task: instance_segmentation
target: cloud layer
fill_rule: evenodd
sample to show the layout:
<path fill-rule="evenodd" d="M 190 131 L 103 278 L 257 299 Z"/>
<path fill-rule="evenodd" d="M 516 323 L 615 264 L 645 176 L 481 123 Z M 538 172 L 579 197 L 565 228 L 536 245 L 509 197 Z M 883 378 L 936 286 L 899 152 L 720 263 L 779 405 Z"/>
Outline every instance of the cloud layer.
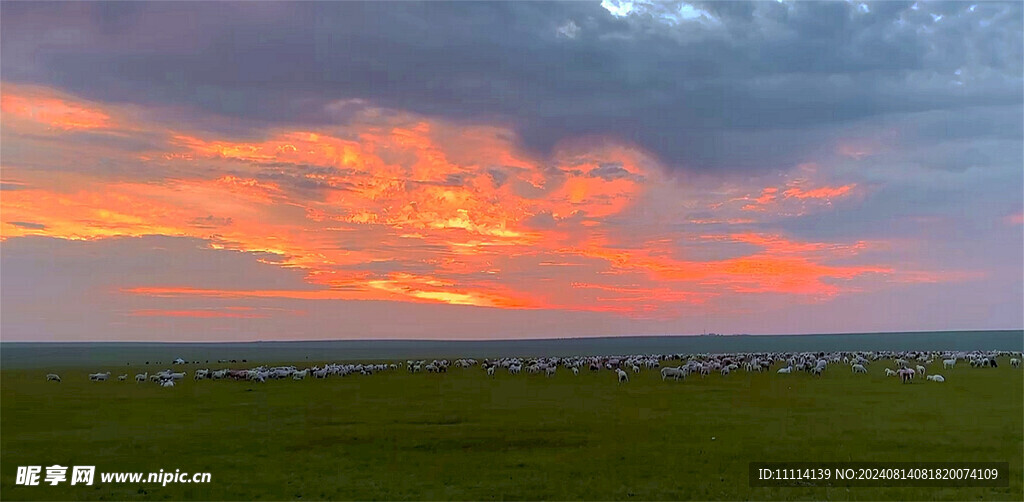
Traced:
<path fill-rule="evenodd" d="M 31 339 L 44 324 L 64 338 L 138 338 L 148 330 L 162 337 L 200 339 L 203 326 L 217 326 L 219 338 L 237 339 L 257 325 L 285 330 L 281 337 L 355 337 L 350 323 L 317 331 L 331 311 L 379 312 L 377 305 L 401 305 L 408 318 L 380 319 L 379 336 L 468 336 L 497 319 L 533 322 L 538 332 L 491 328 L 497 337 L 702 331 L 776 332 L 880 329 L 1020 327 L 1022 236 L 1021 12 L 1019 4 L 775 3 L 605 3 L 252 4 L 2 4 L 2 233 L 4 278 L 4 336 Z M 49 266 L 58 262 L 74 285 L 63 294 L 89 296 L 91 326 L 107 326 L 106 336 L 54 323 L 42 307 L 58 285 Z M 911 313 L 943 311 L 927 321 L 905 318 L 896 305 Z M 123 257 L 100 264 L 83 260 L 97 252 Z M 430 317 L 432 329 L 408 321 Z M 181 258 L 161 262 L 167 248 Z"/>

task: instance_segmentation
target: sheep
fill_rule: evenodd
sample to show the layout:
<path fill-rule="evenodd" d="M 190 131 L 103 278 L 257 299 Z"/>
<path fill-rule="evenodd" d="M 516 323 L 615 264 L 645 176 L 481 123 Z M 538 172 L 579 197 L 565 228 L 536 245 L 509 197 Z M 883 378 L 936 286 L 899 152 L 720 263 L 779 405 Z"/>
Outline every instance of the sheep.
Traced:
<path fill-rule="evenodd" d="M 545 375 L 546 377 L 550 377 L 554 376 L 556 372 L 557 366 L 552 365 L 545 368 Z"/>
<path fill-rule="evenodd" d="M 579 375 L 579 371 L 578 367 L 574 367 L 576 366 L 572 367 L 572 372 L 574 376 L 578 376 Z"/>
<path fill-rule="evenodd" d="M 939 383 L 941 383 L 945 381 L 943 376 L 939 374 L 932 374 L 934 375 L 930 375 L 926 376 L 926 379 L 929 380 Z"/>
<path fill-rule="evenodd" d="M 792 365 L 782 368 L 777 371 L 778 374 L 791 374 L 793 369 Z"/>
<path fill-rule="evenodd" d="M 943 360 L 943 368 L 946 369 L 950 369 L 954 367 L 957 361 L 954 357 L 953 359 L 947 359 Z"/>
<path fill-rule="evenodd" d="M 60 383 L 61 379 L 59 375 L 52 373 L 46 375 L 46 381 L 54 381 Z"/>
<path fill-rule="evenodd" d="M 627 382 L 628 384 L 628 374 L 624 371 L 622 369 L 616 368 L 617 378 L 619 383 Z"/>
<path fill-rule="evenodd" d="M 493 377 L 495 376 L 495 372 L 496 366 L 491 366 L 487 367 L 486 372 L 488 376 Z"/>
<path fill-rule="evenodd" d="M 922 375 L 925 375 L 926 373 L 926 369 L 925 367 L 921 365 L 917 365 L 916 368 L 916 372 Z"/>
<path fill-rule="evenodd" d="M 633 370 L 634 374 L 638 374 L 640 371 L 640 367 L 636 365 L 633 365 L 632 368 L 632 372 Z"/>
<path fill-rule="evenodd" d="M 726 366 L 721 369 L 721 374 L 724 378 L 724 376 L 728 376 L 730 373 L 730 366 Z"/>
<path fill-rule="evenodd" d="M 664 367 L 661 371 L 662 378 L 663 382 L 669 378 L 672 378 L 678 381 L 686 376 L 684 370 L 678 367 L 675 368 L 671 367 Z"/>
<path fill-rule="evenodd" d="M 1019 368 L 1021 363 L 1020 359 L 1016 358 L 1011 358 L 1010 361 L 1010 365 L 1015 368 Z"/>
<path fill-rule="evenodd" d="M 856 374 L 858 373 L 862 373 L 866 374 L 867 372 L 866 368 L 863 365 L 859 364 L 855 364 L 853 365 L 852 366 L 852 372 Z"/>
<path fill-rule="evenodd" d="M 169 379 L 165 380 L 163 380 L 160 384 L 161 387 L 174 387 L 175 385 L 174 381 Z"/>
<path fill-rule="evenodd" d="M 89 374 L 89 377 L 91 381 L 106 381 L 109 377 L 110 376 L 110 372 L 109 371 L 105 373 L 99 373 Z"/>
<path fill-rule="evenodd" d="M 148 372 L 144 373 L 140 373 L 135 375 L 135 381 L 138 383 L 144 382 L 149 377 Z"/>
<path fill-rule="evenodd" d="M 900 377 L 902 383 L 910 383 L 914 376 L 915 372 L 913 369 L 907 368 L 902 368 L 897 372 Z"/>
<path fill-rule="evenodd" d="M 889 368 L 885 368 L 885 373 L 887 377 L 892 376 L 896 376 L 897 374 L 897 372 Z"/>
<path fill-rule="evenodd" d="M 172 380 L 181 380 L 185 378 L 186 372 L 181 372 L 177 373 L 169 373 L 168 377 Z"/>
<path fill-rule="evenodd" d="M 128 377 L 128 374 L 123 374 L 118 376 L 118 381 L 126 381 Z"/>

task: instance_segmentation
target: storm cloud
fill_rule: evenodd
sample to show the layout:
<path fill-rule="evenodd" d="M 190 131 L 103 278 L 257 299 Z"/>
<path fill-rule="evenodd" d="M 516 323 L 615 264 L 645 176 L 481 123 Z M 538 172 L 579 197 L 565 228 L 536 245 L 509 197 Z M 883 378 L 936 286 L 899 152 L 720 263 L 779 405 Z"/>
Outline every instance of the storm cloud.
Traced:
<path fill-rule="evenodd" d="M 406 110 L 430 116 L 511 125 L 525 146 L 548 153 L 560 142 L 582 137 L 626 139 L 656 154 L 670 170 L 748 170 L 787 168 L 806 159 L 817 147 L 814 131 L 846 123 L 921 112 L 958 114 L 976 107 L 1021 105 L 1022 16 L 1020 3 L 806 2 L 728 2 L 652 4 L 606 0 L 599 2 L 261 3 L 4 3 L 3 80 L 12 82 L 54 85 L 90 99 L 143 104 L 170 114 L 209 115 L 207 127 L 238 132 L 274 122 L 336 124 L 361 107 Z M 1020 135 L 1020 124 L 1005 133 Z"/>

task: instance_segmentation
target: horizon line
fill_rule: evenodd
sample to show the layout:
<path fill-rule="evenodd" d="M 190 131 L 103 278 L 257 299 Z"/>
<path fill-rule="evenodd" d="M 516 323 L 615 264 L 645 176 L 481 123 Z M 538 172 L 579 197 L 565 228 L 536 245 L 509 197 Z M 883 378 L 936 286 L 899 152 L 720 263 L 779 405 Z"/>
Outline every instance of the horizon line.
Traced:
<path fill-rule="evenodd" d="M 783 333 L 761 334 L 740 333 L 734 334 L 707 333 L 701 334 L 655 334 L 633 335 L 606 335 L 562 337 L 481 339 L 393 338 L 325 339 L 265 340 L 230 341 L 151 341 L 129 340 L 86 340 L 64 341 L 45 340 L 41 341 L 10 341 L 0 340 L 0 344 L 163 344 L 225 344 L 341 342 L 521 342 L 618 339 L 645 338 L 750 337 L 791 337 L 814 336 L 849 336 L 895 334 L 960 333 L 1005 332 L 1024 332 L 1024 328 L 1007 328 L 1005 329 L 963 329 L 941 330 L 887 331 L 857 332 L 806 333 Z"/>

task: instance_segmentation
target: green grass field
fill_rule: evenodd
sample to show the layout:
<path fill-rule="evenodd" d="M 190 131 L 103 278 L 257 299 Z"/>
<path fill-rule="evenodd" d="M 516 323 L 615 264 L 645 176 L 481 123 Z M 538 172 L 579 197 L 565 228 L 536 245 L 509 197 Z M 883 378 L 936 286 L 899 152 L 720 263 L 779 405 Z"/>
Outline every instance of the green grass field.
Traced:
<path fill-rule="evenodd" d="M 1023 500 L 1024 373 L 1003 362 L 998 369 L 975 369 L 962 362 L 954 370 L 939 370 L 948 380 L 943 384 L 921 381 L 906 385 L 882 375 L 886 362 L 872 363 L 869 375 L 854 375 L 841 365 L 832 367 L 824 376 L 733 373 L 729 376 L 691 377 L 684 382 L 662 382 L 656 372 L 646 371 L 620 386 L 610 372 L 572 374 L 562 369 L 556 377 L 499 374 L 490 380 L 479 367 L 440 374 L 394 373 L 323 380 L 248 382 L 187 380 L 172 389 L 131 382 L 88 382 L 86 374 L 97 368 L 61 369 L 62 384 L 44 382 L 45 370 L 3 370 L 2 375 L 2 485 L 2 500 L 337 499 L 779 499 Z M 1009 461 L 1012 481 L 1008 488 L 749 488 L 749 461 Z M 210 484 L 101 484 L 90 486 L 15 486 L 17 465 L 97 465 L 97 472 L 175 470 L 213 473 Z"/>

